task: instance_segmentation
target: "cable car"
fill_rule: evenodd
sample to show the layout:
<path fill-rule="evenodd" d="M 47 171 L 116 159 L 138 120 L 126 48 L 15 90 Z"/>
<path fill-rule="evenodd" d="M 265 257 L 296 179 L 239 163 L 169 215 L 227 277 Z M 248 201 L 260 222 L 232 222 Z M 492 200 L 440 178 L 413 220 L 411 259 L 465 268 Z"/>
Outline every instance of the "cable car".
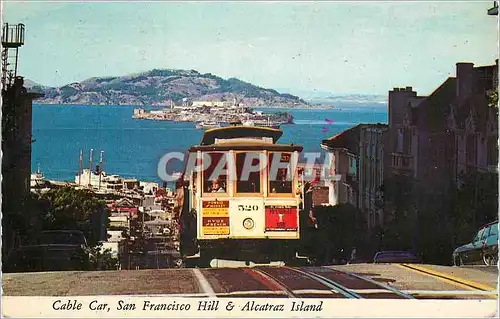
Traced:
<path fill-rule="evenodd" d="M 301 202 L 296 166 L 303 147 L 291 144 L 277 144 L 278 139 L 284 134 L 278 129 L 259 127 L 232 126 L 205 130 L 200 144 L 191 147 L 187 153 L 188 157 L 183 174 L 177 184 L 177 193 L 181 192 L 181 206 L 178 215 L 181 253 L 187 265 L 208 267 L 212 259 L 225 259 L 259 263 L 268 263 L 274 261 L 283 261 L 291 264 L 298 256 L 297 251 L 300 235 L 299 211 Z"/>

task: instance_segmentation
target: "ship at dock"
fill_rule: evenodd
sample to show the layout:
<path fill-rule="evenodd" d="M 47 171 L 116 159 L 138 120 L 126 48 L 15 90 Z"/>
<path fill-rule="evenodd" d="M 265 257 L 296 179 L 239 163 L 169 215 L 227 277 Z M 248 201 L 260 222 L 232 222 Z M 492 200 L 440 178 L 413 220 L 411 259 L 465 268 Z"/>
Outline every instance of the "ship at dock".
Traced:
<path fill-rule="evenodd" d="M 196 124 L 196 128 L 199 129 L 205 130 L 208 129 L 224 127 L 228 126 L 230 124 L 223 122 L 205 121 L 203 122 L 199 122 Z"/>
<path fill-rule="evenodd" d="M 43 173 L 41 172 L 40 167 L 38 164 L 37 170 L 36 172 L 31 174 L 30 181 L 30 188 L 38 188 L 43 187 L 45 186 L 47 182 Z"/>

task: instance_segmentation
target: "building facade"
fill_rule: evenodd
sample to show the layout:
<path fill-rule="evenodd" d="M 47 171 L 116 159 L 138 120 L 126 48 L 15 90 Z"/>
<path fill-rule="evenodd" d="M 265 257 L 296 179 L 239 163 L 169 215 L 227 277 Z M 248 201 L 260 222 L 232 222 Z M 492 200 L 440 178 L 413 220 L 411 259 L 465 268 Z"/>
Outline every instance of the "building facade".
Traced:
<path fill-rule="evenodd" d="M 322 164 L 316 163 L 312 164 L 308 163 L 298 163 L 297 170 L 299 175 L 299 179 L 301 182 L 300 186 L 302 189 L 302 182 L 309 182 L 310 188 L 303 191 L 309 190 L 312 194 L 311 195 L 313 208 L 315 206 L 322 206 L 329 205 L 329 194 L 328 179 L 326 179 L 327 173 L 324 169 L 329 169 L 329 167 Z"/>
<path fill-rule="evenodd" d="M 366 125 L 361 128 L 360 133 L 359 164 L 359 198 L 360 210 L 365 213 L 368 227 L 370 228 L 379 226 L 383 224 L 385 219 L 382 207 L 376 203 L 381 199 L 381 192 L 380 188 L 384 181 L 384 151 L 385 139 L 387 138 L 388 126 L 383 124 L 376 125 Z"/>
<path fill-rule="evenodd" d="M 30 195 L 31 177 L 31 152 L 33 139 L 32 134 L 32 101 L 40 96 L 39 94 L 29 93 L 23 85 L 24 82 L 22 77 L 17 77 L 12 85 L 2 89 L 2 207 L 2 211 L 3 215 L 2 224 L 4 232 L 2 237 L 3 241 L 2 252 L 5 253 L 11 248 L 17 235 L 12 224 L 13 220 L 12 216 L 19 215 L 25 215 L 27 209 L 27 202 Z"/>
<path fill-rule="evenodd" d="M 323 141 L 321 147 L 329 153 L 331 169 L 337 178 L 328 180 L 329 192 L 329 205 L 336 205 L 346 203 L 350 204 L 362 211 L 365 215 L 368 226 L 373 227 L 383 222 L 383 215 L 375 203 L 379 195 L 379 189 L 383 182 L 384 170 L 384 142 L 387 132 L 387 124 L 360 124 Z"/>
<path fill-rule="evenodd" d="M 193 101 L 192 103 L 192 107 L 229 107 L 233 105 L 233 102 L 221 101 Z"/>
<path fill-rule="evenodd" d="M 337 178 L 328 180 L 327 184 L 329 188 L 329 205 L 335 205 L 347 203 L 359 208 L 358 199 L 358 173 L 359 151 L 359 141 L 361 125 L 357 125 L 330 138 L 322 141 L 321 147 L 330 154 L 326 157 L 330 159 L 330 165 L 331 171 Z"/>
<path fill-rule="evenodd" d="M 496 65 L 476 67 L 471 63 L 456 63 L 456 77 L 449 77 L 429 97 L 420 97 L 410 88 L 389 91 L 388 113 L 389 117 L 388 142 L 385 149 L 389 165 L 386 171 L 386 179 L 395 174 L 405 174 L 426 185 L 436 184 L 444 180 L 458 182 L 462 176 L 477 172 L 496 172 L 498 156 L 498 119 L 495 108 L 489 106 L 491 93 L 498 85 L 498 59 Z"/>

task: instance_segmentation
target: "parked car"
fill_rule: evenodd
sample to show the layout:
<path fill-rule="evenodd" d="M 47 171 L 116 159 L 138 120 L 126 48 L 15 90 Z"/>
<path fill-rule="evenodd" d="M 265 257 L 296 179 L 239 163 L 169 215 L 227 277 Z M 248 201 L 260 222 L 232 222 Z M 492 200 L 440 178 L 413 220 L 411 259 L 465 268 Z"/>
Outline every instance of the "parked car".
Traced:
<path fill-rule="evenodd" d="M 455 249 L 452 256 L 454 265 L 459 266 L 469 264 L 481 264 L 489 266 L 497 265 L 498 259 L 498 221 L 495 221 L 480 228 L 470 243 L 461 246 Z"/>
<path fill-rule="evenodd" d="M 16 272 L 25 271 L 42 271 L 65 270 L 87 270 L 89 263 L 89 251 L 85 236 L 81 231 L 71 230 L 52 230 L 40 232 L 36 238 L 29 244 L 18 247 L 8 258 L 9 269 Z"/>
<path fill-rule="evenodd" d="M 373 262 L 376 263 L 419 263 L 420 261 L 417 257 L 410 253 L 405 251 L 382 251 L 375 254 Z"/>

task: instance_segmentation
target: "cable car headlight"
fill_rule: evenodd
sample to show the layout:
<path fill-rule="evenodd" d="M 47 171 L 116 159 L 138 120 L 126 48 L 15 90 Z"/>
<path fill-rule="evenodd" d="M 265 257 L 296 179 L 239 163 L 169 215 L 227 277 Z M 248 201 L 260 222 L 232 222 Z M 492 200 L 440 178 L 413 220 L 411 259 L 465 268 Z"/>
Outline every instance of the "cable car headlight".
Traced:
<path fill-rule="evenodd" d="M 247 218 L 243 220 L 243 224 L 244 228 L 246 228 L 248 230 L 253 229 L 255 225 L 253 219 L 249 218 Z"/>

